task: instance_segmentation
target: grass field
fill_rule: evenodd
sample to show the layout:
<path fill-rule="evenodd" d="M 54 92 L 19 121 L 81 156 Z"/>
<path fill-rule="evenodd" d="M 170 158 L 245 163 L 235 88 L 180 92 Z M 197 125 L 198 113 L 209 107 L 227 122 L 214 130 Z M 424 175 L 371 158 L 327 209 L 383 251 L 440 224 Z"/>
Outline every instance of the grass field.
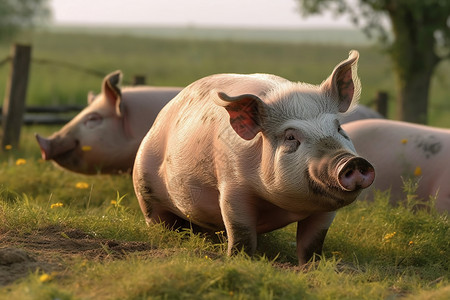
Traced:
<path fill-rule="evenodd" d="M 389 195 L 380 194 L 374 203 L 356 202 L 339 212 L 328 233 L 322 258 L 301 268 L 295 265 L 295 225 L 259 237 L 258 256 L 250 258 L 243 254 L 228 259 L 225 254 L 226 239 L 220 231 L 215 237 L 207 237 L 193 233 L 189 230 L 174 232 L 157 226 L 147 227 L 140 212 L 129 175 L 113 176 L 86 176 L 67 172 L 41 160 L 33 133 L 38 132 L 46 136 L 59 128 L 55 127 L 32 126 L 23 128 L 20 148 L 3 151 L 0 155 L 0 299 L 321 299 L 448 299 L 450 295 L 450 228 L 447 215 L 439 215 L 432 209 L 425 211 L 411 209 L 415 191 L 410 187 L 410 196 L 396 208 L 388 205 Z M 122 69 L 128 82 L 133 74 L 147 74 L 149 83 L 157 85 L 185 85 L 202 76 L 223 72 L 264 72 L 277 74 L 292 80 L 320 83 L 338 62 L 345 58 L 350 47 L 300 44 L 248 43 L 225 41 L 180 40 L 74 34 L 40 33 L 21 38 L 33 42 L 33 57 L 76 62 L 81 65 L 105 72 Z M 39 104 L 82 103 L 88 90 L 99 91 L 101 78 L 55 66 L 33 64 L 27 103 Z M 374 48 L 361 47 L 360 74 L 363 86 L 363 102 L 368 103 L 379 89 L 393 94 L 394 86 L 388 59 Z M 445 101 L 449 90 L 449 65 L 442 65 L 434 81 L 432 123 L 449 127 L 449 104 Z M 0 60 L 9 53 L 9 45 L 0 45 Z M 4 65 L 0 70 L 0 83 L 5 81 L 8 71 Z M 4 92 L 4 85 L 0 84 L 0 94 Z"/>

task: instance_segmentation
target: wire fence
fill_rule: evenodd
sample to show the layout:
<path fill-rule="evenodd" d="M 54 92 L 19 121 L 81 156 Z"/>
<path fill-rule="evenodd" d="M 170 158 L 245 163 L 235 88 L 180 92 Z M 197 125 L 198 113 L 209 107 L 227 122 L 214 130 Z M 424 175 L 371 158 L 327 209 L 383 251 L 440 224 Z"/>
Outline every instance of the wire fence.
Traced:
<path fill-rule="evenodd" d="M 82 66 L 77 65 L 72 63 L 63 61 L 59 61 L 43 58 L 31 58 L 31 62 L 33 63 L 45 65 L 51 65 L 65 68 L 95 76 L 102 78 L 108 74 L 105 72 Z M 0 61 L 0 67 L 1 67 L 6 64 L 12 60 L 12 56 L 8 56 L 1 60 Z"/>
<path fill-rule="evenodd" d="M 83 73 L 94 76 L 100 78 L 104 78 L 108 73 L 103 71 L 82 66 L 70 62 L 64 61 L 59 61 L 46 58 L 31 58 L 31 63 L 43 65 L 47 65 L 59 67 Z M 132 82 L 123 79 L 123 84 L 127 85 L 131 85 L 142 84 L 146 80 L 141 76 L 135 76 Z M 12 56 L 7 56 L 0 61 L 0 69 L 3 65 L 7 65 L 12 59 Z"/>

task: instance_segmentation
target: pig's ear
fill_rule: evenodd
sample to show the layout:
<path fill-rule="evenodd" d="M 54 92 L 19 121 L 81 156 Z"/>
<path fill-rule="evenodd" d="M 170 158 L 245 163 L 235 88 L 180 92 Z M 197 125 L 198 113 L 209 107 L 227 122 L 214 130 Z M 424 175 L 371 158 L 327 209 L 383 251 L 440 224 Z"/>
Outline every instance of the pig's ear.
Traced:
<path fill-rule="evenodd" d="M 96 98 L 96 94 L 92 91 L 89 91 L 87 97 L 87 104 L 89 105 L 93 103 Z"/>
<path fill-rule="evenodd" d="M 356 105 L 359 100 L 361 90 L 360 81 L 357 75 L 357 64 L 359 57 L 359 52 L 353 49 L 350 53 L 348 58 L 336 66 L 332 73 L 321 85 L 322 91 L 338 101 L 338 107 L 340 113 L 345 112 Z"/>
<path fill-rule="evenodd" d="M 220 99 L 215 99 L 216 104 L 224 107 L 227 111 L 230 117 L 230 124 L 236 133 L 245 140 L 252 140 L 262 129 L 262 117 L 264 113 L 265 105 L 259 97 L 251 94 L 245 94 L 233 97 L 229 96 L 223 92 L 219 92 L 218 95 Z"/>
<path fill-rule="evenodd" d="M 116 71 L 109 74 L 104 78 L 102 88 L 102 92 L 104 95 L 106 101 L 116 109 L 116 113 L 119 117 L 122 116 L 121 107 L 121 90 L 120 86 L 122 78 L 122 71 Z"/>

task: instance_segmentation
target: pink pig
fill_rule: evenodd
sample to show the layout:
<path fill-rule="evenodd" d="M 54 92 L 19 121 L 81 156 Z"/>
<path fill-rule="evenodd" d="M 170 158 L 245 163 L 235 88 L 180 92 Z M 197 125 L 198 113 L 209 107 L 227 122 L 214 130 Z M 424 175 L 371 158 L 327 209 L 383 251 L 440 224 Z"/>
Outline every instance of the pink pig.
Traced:
<path fill-rule="evenodd" d="M 88 174 L 131 172 L 138 146 L 159 112 L 164 105 L 179 93 L 182 88 L 174 87 L 132 87 L 120 88 L 121 72 L 117 71 L 105 76 L 102 85 L 102 93 L 96 97 L 89 97 L 88 106 L 60 130 L 47 138 L 35 134 L 41 150 L 43 160 L 52 160 L 62 167 L 71 171 Z"/>
<path fill-rule="evenodd" d="M 294 222 L 298 222 L 297 237 L 297 253 L 300 264 L 307 262 L 314 253 L 320 253 L 326 233 L 335 216 L 336 210 L 353 202 L 363 189 L 368 187 L 374 179 L 374 170 L 370 163 L 357 155 L 350 140 L 340 126 L 339 117 L 357 103 L 360 87 L 356 72 L 358 52 L 352 51 L 348 59 L 337 65 L 330 77 L 319 86 L 292 82 L 277 76 L 265 74 L 240 75 L 236 74 L 222 74 L 209 76 L 192 83 L 164 107 L 139 148 L 133 171 L 133 181 L 136 194 L 147 223 L 163 222 L 170 228 L 177 227 L 187 221 L 209 231 L 226 230 L 229 255 L 242 248 L 249 253 L 254 253 L 257 241 L 257 234 L 272 231 Z"/>
<path fill-rule="evenodd" d="M 403 181 L 409 178 L 416 178 L 418 182 L 417 196 L 426 202 L 431 197 L 436 196 L 436 209 L 441 212 L 450 211 L 450 187 L 449 183 L 450 173 L 450 162 L 448 158 L 450 146 L 450 130 L 398 121 L 376 119 L 355 121 L 342 126 L 353 142 L 357 152 L 370 160 L 377 169 L 377 177 L 371 189 L 366 191 L 367 197 L 372 198 L 372 189 L 391 191 L 391 199 L 393 203 L 406 199 Z"/>

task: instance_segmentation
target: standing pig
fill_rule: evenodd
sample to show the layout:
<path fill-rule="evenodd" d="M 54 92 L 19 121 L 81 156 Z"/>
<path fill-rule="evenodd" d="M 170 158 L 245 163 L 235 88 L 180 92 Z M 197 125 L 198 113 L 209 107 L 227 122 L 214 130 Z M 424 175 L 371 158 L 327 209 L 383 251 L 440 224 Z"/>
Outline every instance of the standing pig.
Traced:
<path fill-rule="evenodd" d="M 437 196 L 435 205 L 439 212 L 450 211 L 450 187 L 449 183 L 450 173 L 450 162 L 448 156 L 450 152 L 450 130 L 397 121 L 374 119 L 357 121 L 342 125 L 353 142 L 357 151 L 371 161 L 377 169 L 378 176 L 371 188 L 367 193 L 368 198 L 373 198 L 372 189 L 391 191 L 391 199 L 393 203 L 406 198 L 406 194 L 403 190 L 403 180 L 414 177 L 418 179 L 417 196 L 426 201 L 431 197 Z"/>
<path fill-rule="evenodd" d="M 48 138 L 35 134 L 40 147 L 43 160 L 52 160 L 62 167 L 75 172 L 89 174 L 131 172 L 138 147 L 144 136 L 148 131 L 161 108 L 182 90 L 177 87 L 130 87 L 121 89 L 119 85 L 122 75 L 119 70 L 106 76 L 102 84 L 102 93 L 96 97 L 89 97 L 88 106 L 60 130 Z"/>
<path fill-rule="evenodd" d="M 201 79 L 191 84 L 163 108 L 152 127 L 139 147 L 133 171 L 133 181 L 136 194 L 147 223 L 163 222 L 169 227 L 178 226 L 187 220 L 206 230 L 227 230 L 229 255 L 242 248 L 251 254 L 255 250 L 257 234 L 271 231 L 298 221 L 297 238 L 298 261 L 302 264 L 309 260 L 314 253 L 320 253 L 326 233 L 338 209 L 353 202 L 361 191 L 374 181 L 374 168 L 364 159 L 357 156 L 351 142 L 339 124 L 339 115 L 345 112 L 358 101 L 360 87 L 356 72 L 358 52 L 352 51 L 348 59 L 337 65 L 330 77 L 319 86 L 291 82 L 278 76 L 263 74 L 244 75 L 232 74 L 220 74 Z"/>

